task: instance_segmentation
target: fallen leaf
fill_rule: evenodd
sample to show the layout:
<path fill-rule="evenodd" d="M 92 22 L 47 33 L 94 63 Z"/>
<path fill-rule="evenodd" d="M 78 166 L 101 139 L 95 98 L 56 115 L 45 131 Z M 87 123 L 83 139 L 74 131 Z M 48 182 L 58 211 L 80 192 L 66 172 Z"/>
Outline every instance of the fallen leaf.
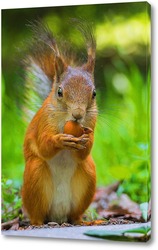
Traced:
<path fill-rule="evenodd" d="M 142 227 L 125 230 L 100 230 L 94 229 L 96 230 L 90 230 L 84 233 L 85 235 L 102 238 L 103 239 L 113 240 L 122 241 L 143 241 L 145 242 L 150 239 L 150 234 L 147 233 L 151 231 L 151 229 L 148 225 L 148 227 L 144 227 L 144 226 Z"/>

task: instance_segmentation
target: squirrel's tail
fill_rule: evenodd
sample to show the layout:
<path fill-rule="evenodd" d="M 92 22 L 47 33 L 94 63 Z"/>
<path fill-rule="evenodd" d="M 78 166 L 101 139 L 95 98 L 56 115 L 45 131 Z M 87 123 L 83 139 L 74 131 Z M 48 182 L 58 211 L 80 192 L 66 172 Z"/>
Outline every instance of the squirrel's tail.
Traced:
<path fill-rule="evenodd" d="M 36 92 L 36 95 L 39 96 L 39 99 L 44 100 L 49 93 L 51 89 L 52 84 L 54 80 L 55 74 L 55 50 L 57 50 L 56 42 L 52 33 L 48 27 L 48 26 L 39 21 L 35 21 L 33 22 L 28 24 L 28 25 L 32 32 L 32 37 L 30 41 L 28 41 L 26 51 L 26 58 L 24 58 L 25 75 L 26 85 L 27 89 L 30 89 L 30 91 Z"/>
<path fill-rule="evenodd" d="M 26 64 L 30 65 L 30 64 L 34 66 L 39 67 L 51 82 L 54 80 L 55 72 L 55 57 L 59 55 L 59 51 L 54 37 L 48 26 L 40 21 L 35 21 L 33 22 L 28 24 L 28 25 L 32 31 L 32 39 L 30 43 L 29 41 L 28 52 L 28 56 L 26 60 Z"/>
<path fill-rule="evenodd" d="M 25 111 L 27 121 L 30 120 L 40 107 L 41 107 L 42 103 L 48 95 L 50 93 L 55 76 L 55 62 L 56 58 L 59 54 L 59 51 L 57 47 L 55 39 L 52 32 L 50 31 L 49 27 L 41 22 L 36 20 L 37 21 L 31 22 L 27 25 L 32 32 L 32 36 L 30 40 L 26 42 L 25 47 L 25 57 L 23 60 L 24 71 L 25 93 L 25 101 L 23 107 Z"/>

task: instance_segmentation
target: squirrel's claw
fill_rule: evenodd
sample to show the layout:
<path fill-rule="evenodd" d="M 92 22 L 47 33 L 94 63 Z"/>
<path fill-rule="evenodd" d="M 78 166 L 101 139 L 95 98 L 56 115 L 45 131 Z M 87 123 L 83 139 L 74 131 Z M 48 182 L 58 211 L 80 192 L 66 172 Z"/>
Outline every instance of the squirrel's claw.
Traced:
<path fill-rule="evenodd" d="M 58 138 L 57 145 L 58 143 L 57 147 L 58 146 L 62 149 L 77 150 L 81 150 L 86 148 L 85 145 L 88 141 L 89 139 L 88 135 L 85 134 L 78 138 L 68 134 L 61 134 L 57 136 L 59 137 Z"/>
<path fill-rule="evenodd" d="M 70 150 L 71 148 L 74 149 L 80 149 L 78 150 L 83 149 L 87 148 L 86 147 L 80 144 L 73 142 L 63 142 L 63 145 L 67 147 L 69 147 Z"/>

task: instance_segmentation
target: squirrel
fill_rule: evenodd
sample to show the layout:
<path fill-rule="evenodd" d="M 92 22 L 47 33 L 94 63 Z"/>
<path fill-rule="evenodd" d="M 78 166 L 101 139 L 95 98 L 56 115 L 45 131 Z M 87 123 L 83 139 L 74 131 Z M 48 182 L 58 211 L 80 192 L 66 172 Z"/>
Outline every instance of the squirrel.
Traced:
<path fill-rule="evenodd" d="M 91 151 L 94 140 L 94 133 L 97 117 L 96 92 L 94 81 L 94 69 L 95 63 L 96 43 L 92 29 L 88 23 L 84 21 L 73 19 L 75 26 L 82 34 L 86 43 L 87 51 L 87 61 L 80 66 L 69 64 L 73 60 L 65 56 L 60 52 L 53 34 L 48 26 L 38 21 L 33 22 L 31 25 L 33 32 L 33 39 L 32 48 L 27 59 L 29 64 L 39 67 L 42 73 L 53 83 L 50 92 L 28 126 L 24 141 L 24 149 L 25 167 L 23 179 L 22 194 L 23 207 L 30 219 L 30 223 L 36 225 L 41 225 L 46 222 L 53 221 L 61 224 L 65 222 L 73 224 L 81 222 L 83 214 L 92 201 L 96 187 L 96 171 L 94 162 L 91 155 Z M 82 126 L 90 129 L 90 133 L 86 132 L 78 138 L 70 134 L 64 133 L 64 127 L 67 121 L 74 121 Z"/>

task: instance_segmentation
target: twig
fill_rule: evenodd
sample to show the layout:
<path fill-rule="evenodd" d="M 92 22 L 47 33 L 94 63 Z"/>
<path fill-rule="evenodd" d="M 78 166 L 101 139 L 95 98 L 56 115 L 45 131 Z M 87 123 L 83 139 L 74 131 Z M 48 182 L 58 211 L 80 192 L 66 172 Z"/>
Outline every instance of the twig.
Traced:
<path fill-rule="evenodd" d="M 1 224 L 1 230 L 7 230 L 15 224 L 19 223 L 19 217 L 16 218 L 10 221 L 5 222 Z"/>

